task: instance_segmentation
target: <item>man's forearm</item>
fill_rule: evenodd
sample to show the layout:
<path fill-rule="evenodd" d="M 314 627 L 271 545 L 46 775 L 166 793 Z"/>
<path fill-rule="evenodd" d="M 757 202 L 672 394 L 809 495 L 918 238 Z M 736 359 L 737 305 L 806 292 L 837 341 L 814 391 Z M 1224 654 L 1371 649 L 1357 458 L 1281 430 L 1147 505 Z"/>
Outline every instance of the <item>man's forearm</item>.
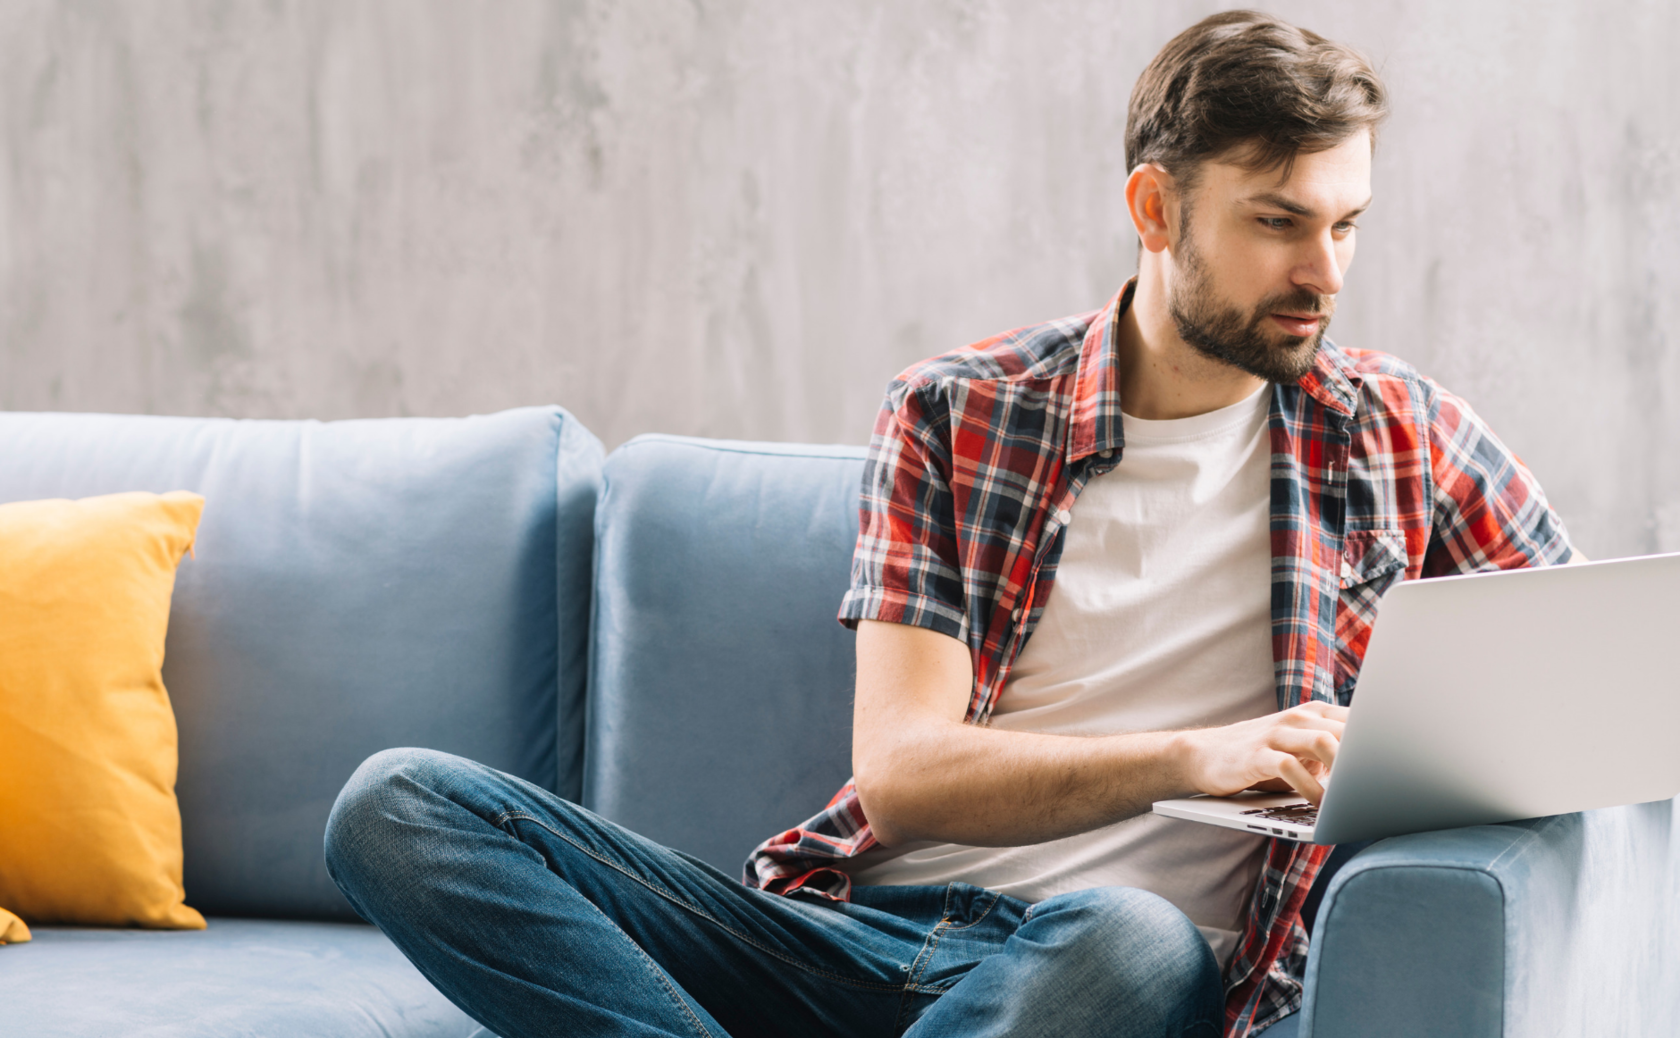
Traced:
<path fill-rule="evenodd" d="M 1183 732 L 1153 732 L 1087 737 L 1000 730 L 939 720 L 905 727 L 887 744 L 873 747 L 873 759 L 857 760 L 859 796 L 877 839 L 889 846 L 915 840 L 934 840 L 981 846 L 1023 845 L 1069 836 L 1147 812 L 1154 801 L 1193 793 L 1185 763 L 1189 749 Z"/>

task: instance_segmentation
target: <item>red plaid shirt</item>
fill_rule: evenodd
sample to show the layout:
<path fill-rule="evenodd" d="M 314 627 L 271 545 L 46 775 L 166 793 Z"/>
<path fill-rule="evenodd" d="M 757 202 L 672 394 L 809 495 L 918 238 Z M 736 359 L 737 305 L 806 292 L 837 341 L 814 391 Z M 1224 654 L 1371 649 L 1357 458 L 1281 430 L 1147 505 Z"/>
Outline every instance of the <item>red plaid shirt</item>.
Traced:
<path fill-rule="evenodd" d="M 893 381 L 877 422 L 864 475 L 858 546 L 839 618 L 850 626 L 863 618 L 911 624 L 948 634 L 969 646 L 975 677 L 966 719 L 981 724 L 989 716 L 1051 593 L 1070 510 L 1084 485 L 1119 462 L 1124 440 L 1116 351 L 1117 321 L 1131 297 L 1129 283 L 1105 309 L 1004 334 L 915 365 Z M 1390 355 L 1339 348 L 1326 341 L 1312 370 L 1295 385 L 1274 385 L 1269 416 L 1271 458 L 1272 639 L 1279 710 L 1314 700 L 1349 702 L 1382 593 L 1396 580 L 1567 562 L 1572 553 L 1565 530 L 1532 475 L 1465 403 Z M 1298 913 L 1329 848 L 1272 839 L 1226 979 L 1228 1037 L 1266 1027 L 1299 1006 L 1308 942 Z M 774 891 L 849 898 L 850 878 L 832 864 L 877 845 L 851 782 L 817 816 L 760 844 L 746 864 L 746 883 Z"/>

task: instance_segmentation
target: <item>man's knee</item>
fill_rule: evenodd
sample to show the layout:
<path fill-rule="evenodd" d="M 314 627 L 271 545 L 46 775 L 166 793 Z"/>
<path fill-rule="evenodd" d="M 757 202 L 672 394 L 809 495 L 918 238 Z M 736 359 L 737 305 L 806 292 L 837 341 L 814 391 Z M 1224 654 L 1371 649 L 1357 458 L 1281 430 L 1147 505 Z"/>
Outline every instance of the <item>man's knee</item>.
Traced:
<path fill-rule="evenodd" d="M 389 847 L 406 822 L 413 819 L 418 798 L 437 788 L 448 772 L 471 762 L 437 751 L 414 748 L 398 748 L 379 751 L 361 764 L 340 791 L 330 812 L 325 832 L 324 851 L 329 872 L 342 888 L 347 874 L 353 873 L 361 858 Z"/>
<path fill-rule="evenodd" d="M 1030 921 L 1054 927 L 1045 937 L 1090 966 L 1085 980 L 1094 986 L 1109 988 L 1113 1002 L 1139 1008 L 1149 1005 L 1187 1009 L 1206 1003 L 1216 1006 L 1222 994 L 1218 962 L 1200 931 L 1180 910 L 1156 894 L 1128 887 L 1097 887 L 1054 897 L 1035 907 Z"/>

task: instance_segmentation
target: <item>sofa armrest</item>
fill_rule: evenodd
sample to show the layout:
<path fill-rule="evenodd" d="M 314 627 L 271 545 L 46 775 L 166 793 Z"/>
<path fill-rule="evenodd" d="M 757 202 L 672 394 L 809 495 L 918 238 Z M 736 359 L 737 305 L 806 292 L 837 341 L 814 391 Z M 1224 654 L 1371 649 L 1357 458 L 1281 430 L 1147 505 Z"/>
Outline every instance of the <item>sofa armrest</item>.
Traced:
<path fill-rule="evenodd" d="M 1432 1035 L 1661 1035 L 1680 1014 L 1680 910 L 1680 855 L 1672 839 L 1675 801 L 1663 801 L 1505 824 L 1440 831 L 1380 841 L 1355 857 L 1335 876 L 1324 896 L 1309 957 L 1300 1032 L 1305 1037 Z"/>

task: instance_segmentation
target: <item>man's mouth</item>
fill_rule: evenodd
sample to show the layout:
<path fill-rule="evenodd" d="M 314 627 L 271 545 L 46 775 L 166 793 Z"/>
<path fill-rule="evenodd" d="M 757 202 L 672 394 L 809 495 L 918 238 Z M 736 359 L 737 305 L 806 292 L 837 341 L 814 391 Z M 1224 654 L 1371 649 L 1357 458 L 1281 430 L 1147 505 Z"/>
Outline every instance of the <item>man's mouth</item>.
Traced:
<path fill-rule="evenodd" d="M 1283 329 L 1289 335 L 1299 337 L 1310 336 L 1319 329 L 1320 315 L 1312 314 L 1272 313 L 1268 316 Z"/>

